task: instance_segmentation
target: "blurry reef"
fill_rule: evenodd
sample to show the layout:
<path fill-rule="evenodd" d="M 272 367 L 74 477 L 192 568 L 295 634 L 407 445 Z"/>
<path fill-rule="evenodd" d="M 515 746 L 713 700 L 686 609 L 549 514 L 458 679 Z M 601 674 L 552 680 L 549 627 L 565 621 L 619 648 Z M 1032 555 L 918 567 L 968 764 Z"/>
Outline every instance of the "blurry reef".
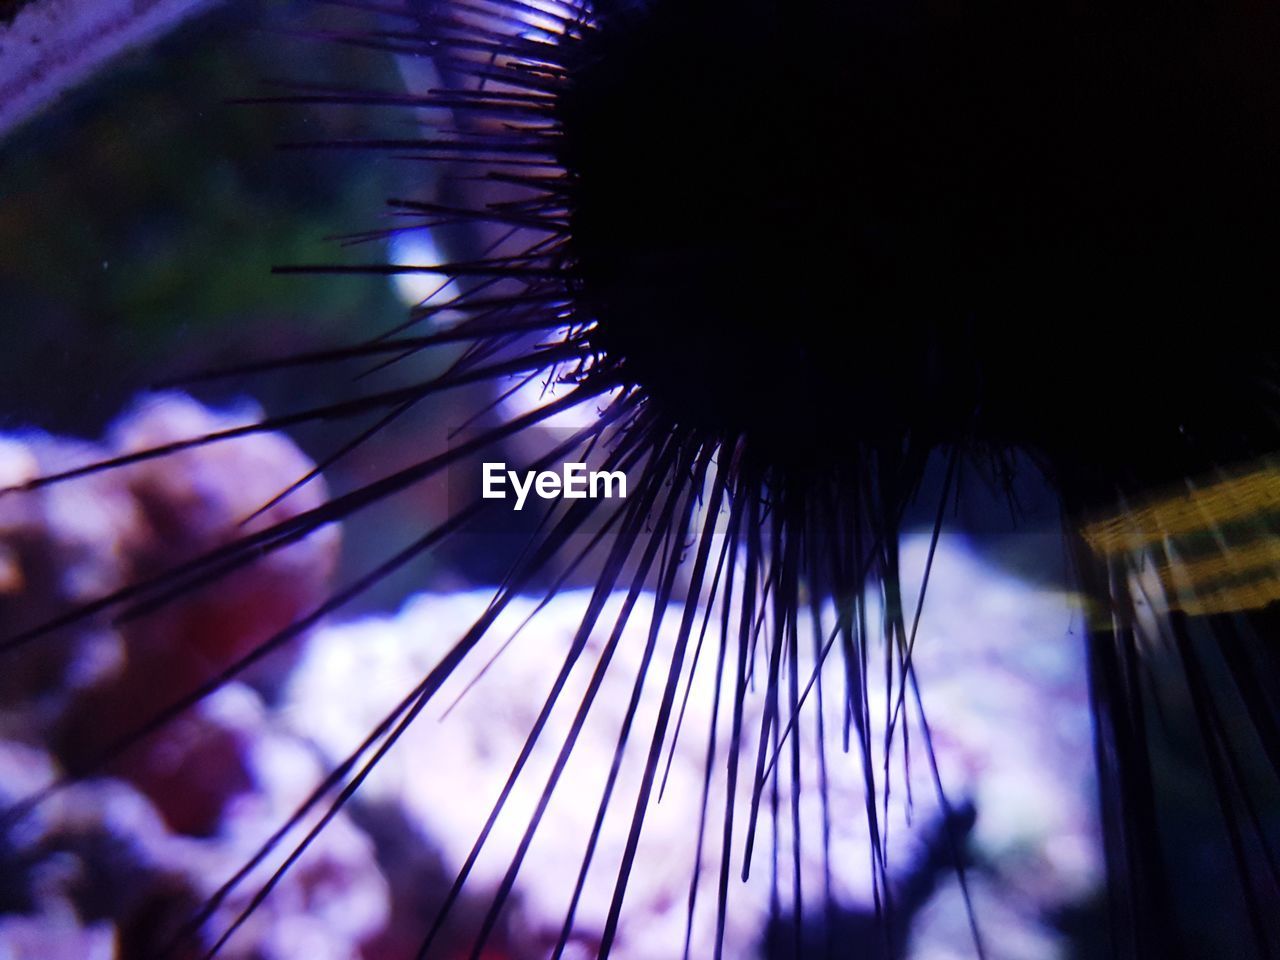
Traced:
<path fill-rule="evenodd" d="M 0 956 L 68 960 L 148 957 L 179 942 L 178 957 L 200 957 L 237 918 L 302 834 L 294 832 L 225 896 L 218 892 L 365 734 L 437 661 L 490 601 L 488 588 L 419 595 L 398 613 L 326 625 L 274 652 L 148 737 L 124 748 L 121 739 L 320 603 L 332 588 L 340 532 L 329 526 L 211 585 L 137 616 L 81 621 L 24 645 L 0 684 Z M 937 563 L 948 575 L 931 588 L 936 634 L 918 656 L 950 793 L 969 798 L 950 813 L 994 960 L 1067 960 L 1069 942 L 1055 919 L 1087 900 L 1097 881 L 1098 855 L 1091 805 L 1088 721 L 1079 658 L 1062 638 L 1075 616 L 1067 596 L 1000 577 L 977 560 L 960 538 L 944 538 Z M 469 670 L 450 681 L 348 804 L 221 949 L 226 958 L 396 960 L 411 958 L 465 857 L 582 616 L 588 592 L 566 589 L 521 631 L 538 599 L 518 598 L 498 622 Z M 252 405 L 215 411 L 180 393 L 141 398 L 94 443 L 29 430 L 0 436 L 0 584 L 0 633 L 10 638 L 75 606 L 318 505 L 327 494 L 318 476 L 277 502 L 275 494 L 309 473 L 314 463 L 280 433 L 262 433 L 24 490 L 33 479 L 257 421 Z M 612 670 L 488 949 L 486 960 L 538 960 L 553 945 L 600 782 L 608 768 L 633 668 Z M 652 812 L 615 954 L 622 960 L 673 960 L 681 954 L 690 863 L 685 860 L 706 750 L 703 739 L 687 731 L 675 752 L 665 799 Z M 910 770 L 915 810 L 901 790 L 891 809 L 900 955 L 915 960 L 949 960 L 970 950 L 953 857 L 922 764 Z M 830 925 L 844 955 L 878 956 L 862 820 L 860 772 L 831 746 L 833 902 L 823 922 L 819 892 L 825 857 L 812 832 L 803 841 L 808 931 Z M 537 794 L 518 789 L 440 942 L 440 957 L 464 957 Z M 728 955 L 776 960 L 792 956 L 791 919 L 772 914 L 768 865 L 759 863 L 750 884 L 735 886 Z M 589 957 L 606 913 L 612 860 L 627 836 L 624 821 L 608 818 L 567 957 Z M 581 664 L 530 763 L 535 785 L 554 755 L 591 665 Z M 711 718 L 712 670 L 696 673 L 686 722 L 701 729 Z M 693 955 L 707 951 L 715 871 L 704 869 Z M 643 610 L 618 651 L 624 662 L 641 656 Z M 805 763 L 806 819 L 817 818 L 815 767 Z M 924 563 L 926 537 L 904 543 L 904 569 Z M 209 901 L 201 932 L 186 941 L 174 939 Z M 645 724 L 660 691 L 646 688 L 637 722 Z M 622 788 L 640 772 L 633 754 L 622 766 Z M 669 647 L 677 624 L 668 617 L 658 643 Z M 803 941 L 817 951 L 823 934 L 806 931 Z M 32 810 L 24 802 L 56 785 Z"/>

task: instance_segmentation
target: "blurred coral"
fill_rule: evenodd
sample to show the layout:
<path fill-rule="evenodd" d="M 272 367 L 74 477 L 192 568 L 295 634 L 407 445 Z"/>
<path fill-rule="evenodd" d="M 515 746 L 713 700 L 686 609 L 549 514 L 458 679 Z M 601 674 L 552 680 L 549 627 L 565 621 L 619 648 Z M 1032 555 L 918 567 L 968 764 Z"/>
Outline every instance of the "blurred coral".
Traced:
<path fill-rule="evenodd" d="M 325 599 L 338 555 L 339 531 L 330 526 L 136 618 L 86 617 L 25 645 L 0 681 L 0 808 L 24 801 L 67 774 L 76 777 L 0 832 L 0 957 L 144 957 L 164 947 L 208 903 L 200 935 L 183 943 L 194 958 L 235 927 L 220 955 L 238 960 L 407 960 L 415 954 L 511 769 L 582 618 L 589 591 L 562 589 L 508 646 L 503 643 L 540 601 L 517 596 L 469 660 L 259 904 L 254 898 L 328 805 L 323 801 L 257 864 L 259 849 L 489 606 L 491 588 L 415 597 L 398 615 L 327 626 L 300 638 L 115 756 L 115 746 L 187 692 L 209 681 Z M 958 538 L 942 538 L 915 665 L 927 693 L 939 769 L 952 803 L 940 808 L 920 741 L 920 714 L 909 699 L 895 723 L 910 724 L 911 764 L 899 733 L 888 756 L 874 758 L 893 798 L 881 813 L 907 957 L 936 960 L 968 955 L 967 924 L 949 845 L 968 846 L 970 890 L 993 960 L 1055 960 L 1067 949 L 1049 919 L 1093 892 L 1100 878 L 1083 661 L 1068 633 L 1080 615 L 1067 595 L 997 576 Z M 185 442 L 257 422 L 256 411 L 214 412 L 185 396 L 164 393 L 139 402 L 98 446 L 31 433 L 0 439 L 0 632 L 12 638 L 101 595 L 150 578 L 325 502 L 325 483 L 317 476 L 277 501 L 277 493 L 310 474 L 312 463 L 285 437 L 268 432 L 197 446 Z M 707 736 L 715 712 L 715 651 L 702 650 L 660 802 L 649 809 L 614 953 L 621 960 L 671 960 L 682 955 L 691 874 L 700 855 L 691 956 L 712 953 L 724 789 L 713 785 L 704 848 L 695 854 Z M 541 960 L 555 943 L 640 666 L 654 597 L 642 592 L 556 795 L 547 806 L 485 960 Z M 814 939 L 828 862 L 834 903 L 826 917 L 837 937 L 875 957 L 883 945 L 864 940 L 873 907 L 861 761 L 840 749 L 844 689 L 814 692 L 794 736 L 813 741 L 819 701 L 825 726 L 826 770 L 806 748 L 797 770 L 805 945 Z M 593 635 L 438 941 L 440 957 L 464 956 L 507 870 L 605 641 Z M 766 790 L 751 880 L 731 885 L 726 955 L 784 960 L 794 954 L 791 920 L 771 911 L 771 885 L 790 886 L 790 813 L 773 820 Z M 589 956 L 599 944 L 661 687 L 652 675 L 642 689 L 630 743 L 577 912 L 567 957 Z M 37 478 L 175 444 L 173 453 L 32 487 Z M 887 742 L 883 727 L 904 691 L 870 689 L 871 740 Z M 754 762 L 743 759 L 731 874 L 738 873 Z M 919 582 L 928 541 L 909 537 L 902 545 L 904 573 Z M 669 616 L 658 631 L 652 669 L 662 673 L 677 625 Z M 732 740 L 723 702 L 714 743 L 721 764 Z M 759 730 L 763 698 L 747 695 L 743 731 Z M 829 847 L 824 848 L 819 776 L 829 778 Z M 779 811 L 791 809 L 790 769 L 777 778 Z M 219 889 L 248 863 L 254 866 L 233 888 Z M 609 599 L 601 622 L 618 613 L 622 597 Z M 798 669 L 812 671 L 816 651 L 805 650 Z"/>
<path fill-rule="evenodd" d="M 68 773 L 111 774 L 57 790 L 5 831 L 0 847 L 4 880 L 1 895 L 0 956 L 138 956 L 155 950 L 256 848 L 302 799 L 301 789 L 322 774 L 306 747 L 274 729 L 260 691 L 231 683 L 116 757 L 113 747 L 183 695 L 214 677 L 327 597 L 339 549 L 339 528 L 331 525 L 141 617 L 111 623 L 98 615 L 76 619 L 56 631 L 34 635 L 10 656 L 0 683 L 0 758 L 0 807 L 22 802 Z M 328 495 L 319 476 L 265 509 L 270 500 L 313 468 L 293 443 L 277 433 L 255 433 L 41 486 L 33 480 L 256 423 L 257 411 L 213 412 L 184 395 L 164 394 L 146 398 L 113 425 L 106 443 L 95 445 L 29 432 L 0 440 L 0 635 L 14 638 L 111 592 L 156 576 L 251 533 L 318 506 Z M 367 838 L 339 816 L 264 909 L 255 913 L 226 956 L 287 957 L 303 942 L 314 957 L 348 957 L 384 925 L 387 895 Z M 289 656 L 270 658 L 244 677 L 266 692 L 288 671 Z M 249 900 L 242 887 L 222 904 L 212 923 L 225 926 Z"/>
<path fill-rule="evenodd" d="M 244 760 L 254 788 L 227 806 L 218 833 L 204 840 L 174 834 L 148 798 L 127 782 L 102 778 L 77 784 L 53 795 L 8 835 L 3 874 L 17 879 L 3 910 L 12 914 L 0 927 L 0 956 L 36 957 L 89 956 L 124 957 L 154 956 L 173 945 L 178 931 L 226 878 L 233 876 L 302 798 L 302 786 L 320 776 L 316 761 L 302 744 L 273 728 L 254 692 L 234 684 L 215 695 L 218 710 L 244 713 L 256 720 L 253 742 L 246 743 Z M 360 956 L 361 944 L 386 926 L 387 888 L 374 859 L 372 844 L 343 816 L 338 815 L 220 954 L 235 960 L 286 960 L 293 957 L 348 958 Z M 0 790 L 10 802 L 44 783 L 55 770 L 53 760 L 34 748 L 0 742 Z M 216 934 L 228 928 L 271 874 L 271 860 L 219 905 L 206 928 Z M 195 941 L 169 956 L 196 957 L 204 952 Z M 31 943 L 41 943 L 40 953 L 22 953 Z M 81 954 L 42 951 L 81 948 Z"/>
<path fill-rule="evenodd" d="M 959 537 L 941 542 L 915 664 L 926 692 L 940 772 L 949 792 L 960 843 L 968 834 L 975 862 L 969 879 L 979 921 L 988 928 L 987 956 L 1012 960 L 1061 958 L 1067 948 L 1047 919 L 1065 905 L 1091 895 L 1101 879 L 1100 838 L 1094 816 L 1089 724 L 1083 658 L 1069 631 L 1080 615 L 1069 595 L 1012 581 L 983 564 Z M 589 591 L 563 591 L 548 603 L 464 694 L 464 687 L 540 602 L 536 597 L 515 599 L 473 657 L 474 666 L 449 681 L 362 786 L 365 800 L 401 808 L 407 821 L 440 847 L 450 881 L 467 858 L 548 693 L 588 602 Z M 314 635 L 282 704 L 286 721 L 337 764 L 488 607 L 492 591 L 417 596 L 399 615 L 331 626 Z M 560 931 L 643 653 L 654 598 L 642 593 L 576 747 L 523 861 L 508 922 L 517 942 L 545 957 Z M 668 960 L 682 955 L 708 730 L 714 708 L 714 652 L 703 649 L 661 802 L 649 808 L 613 954 L 625 960 Z M 950 857 L 938 854 L 939 810 L 914 704 L 908 699 L 888 766 L 892 798 L 882 822 L 900 903 L 917 909 L 907 956 L 918 959 L 971 956 L 967 920 Z M 678 618 L 667 617 L 662 627 L 616 790 L 577 911 L 569 957 L 592 956 L 610 903 Z M 849 919 L 874 913 L 861 760 L 839 747 L 844 678 L 829 670 L 823 709 L 830 797 L 830 861 L 836 910 Z M 592 637 L 474 868 L 467 887 L 484 903 L 500 886 L 604 645 L 604 635 Z M 746 697 L 745 752 L 740 778 L 725 956 L 755 956 L 770 917 L 770 799 L 766 789 L 753 871 L 747 885 L 737 883 L 763 695 Z M 803 902 L 820 916 L 824 869 L 813 693 L 797 734 L 806 740 L 799 769 Z M 690 956 L 712 956 L 724 793 L 712 787 Z M 789 758 L 784 748 L 779 788 L 778 883 L 790 886 Z M 903 545 L 904 576 L 919 582 L 928 538 L 909 538 Z M 899 691 L 871 690 L 874 742 Z M 716 763 L 723 764 L 730 738 L 728 705 L 721 703 Z M 905 788 L 902 723 L 911 722 L 910 790 Z M 865 924 L 869 936 L 867 957 L 881 949 L 879 928 Z M 601 617 L 610 624 L 623 600 L 615 594 Z M 847 938 L 859 927 L 840 921 L 834 929 Z M 813 667 L 811 654 L 800 661 L 805 676 Z"/>
<path fill-rule="evenodd" d="M 0 632 L 15 636 L 126 585 L 143 582 L 251 533 L 320 505 L 328 494 L 319 476 L 261 512 L 280 491 L 308 474 L 313 466 L 291 441 L 276 433 L 251 434 L 30 489 L 21 489 L 30 480 L 252 424 L 260 417 L 255 410 L 215 413 L 182 394 L 148 396 L 114 425 L 107 442 L 99 446 L 33 433 L 0 438 L 0 477 L 10 489 L 0 498 Z M 26 644 L 21 656 L 9 661 L 0 692 L 10 734 L 56 740 L 63 760 L 73 765 L 96 755 L 110 739 L 139 725 L 180 694 L 208 681 L 324 599 L 340 552 L 338 527 L 330 526 L 238 569 L 200 589 L 186 591 L 162 607 L 113 627 L 93 616 Z M 248 676 L 267 688 L 288 666 L 278 655 Z"/>

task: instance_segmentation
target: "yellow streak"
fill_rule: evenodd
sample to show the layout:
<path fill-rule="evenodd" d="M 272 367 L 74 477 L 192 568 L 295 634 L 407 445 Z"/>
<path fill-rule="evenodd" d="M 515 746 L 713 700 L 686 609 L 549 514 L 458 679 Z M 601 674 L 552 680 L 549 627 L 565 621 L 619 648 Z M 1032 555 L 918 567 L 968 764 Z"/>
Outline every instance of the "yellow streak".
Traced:
<path fill-rule="evenodd" d="M 1105 555 L 1130 552 L 1147 545 L 1172 537 L 1209 530 L 1216 526 L 1280 510 L 1280 472 L 1270 468 L 1158 501 L 1146 507 L 1088 525 L 1082 531 L 1085 540 L 1095 552 Z"/>

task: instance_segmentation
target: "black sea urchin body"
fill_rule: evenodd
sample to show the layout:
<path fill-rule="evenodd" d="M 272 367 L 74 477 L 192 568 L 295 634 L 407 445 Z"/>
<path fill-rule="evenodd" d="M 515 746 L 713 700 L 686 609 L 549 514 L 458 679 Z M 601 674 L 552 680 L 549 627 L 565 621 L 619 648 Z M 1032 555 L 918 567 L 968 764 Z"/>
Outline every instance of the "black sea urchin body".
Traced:
<path fill-rule="evenodd" d="M 831 506 L 796 477 L 836 476 L 837 500 L 867 494 L 885 537 L 932 451 L 948 448 L 979 456 L 1017 448 L 1031 455 L 1061 492 L 1069 519 L 1117 511 L 1155 490 L 1209 481 L 1223 468 L 1254 463 L 1276 450 L 1276 353 L 1267 318 L 1278 304 L 1280 109 L 1280 31 L 1275 10 L 1243 5 L 1051 4 L 678 3 L 600 4 L 597 23 L 572 50 L 558 108 L 571 196 L 571 271 L 579 305 L 600 323 L 596 341 L 672 420 L 742 443 L 742 463 L 762 463 L 766 485 L 786 489 L 784 536 L 796 536 Z M 1158 927 L 1167 906 L 1148 765 L 1142 687 L 1133 675 L 1132 624 L 1122 614 L 1117 635 L 1103 629 L 1093 642 L 1104 788 L 1115 811 L 1110 834 L 1116 885 L 1128 888 L 1117 947 L 1140 955 L 1180 950 Z M 1215 732 L 1206 743 L 1223 800 L 1260 950 L 1272 939 L 1262 905 L 1278 895 L 1274 871 L 1255 886 L 1232 806 L 1241 788 L 1226 778 Z M 1265 742 L 1274 738 L 1264 694 L 1241 677 L 1250 669 L 1237 658 L 1231 667 Z M 1112 568 L 1085 575 L 1092 593 L 1126 608 L 1128 592 Z M 1214 708 L 1198 690 L 1197 711 Z"/>
<path fill-rule="evenodd" d="M 808 463 L 845 455 L 854 444 L 887 451 L 903 442 L 1015 444 L 1051 459 L 1154 482 L 1265 451 L 1271 424 L 1259 414 L 1273 355 L 1260 347 L 1255 327 L 1275 301 L 1277 105 L 1280 79 L 1268 42 L 1276 37 L 1272 14 L 1098 4 L 657 3 L 601 5 L 598 25 L 565 51 L 570 70 L 557 102 L 562 131 L 557 152 L 569 176 L 571 272 L 581 309 L 600 323 L 597 340 L 672 416 L 750 435 L 752 446 L 774 445 Z M 1115 425 L 1121 403 L 1135 429 Z"/>

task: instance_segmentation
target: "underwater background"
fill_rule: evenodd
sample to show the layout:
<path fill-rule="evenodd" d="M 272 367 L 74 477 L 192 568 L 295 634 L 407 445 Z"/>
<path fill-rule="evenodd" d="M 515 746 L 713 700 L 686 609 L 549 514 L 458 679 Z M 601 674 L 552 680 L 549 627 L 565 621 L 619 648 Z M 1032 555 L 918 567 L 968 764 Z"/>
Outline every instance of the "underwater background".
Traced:
<path fill-rule="evenodd" d="M 385 559 L 389 544 L 448 519 L 462 475 L 432 479 L 156 612 L 80 623 L 9 661 L 0 689 L 0 797 L 8 808 L 85 769 L 93 773 L 5 823 L 0 842 L 0 958 L 204 956 L 389 960 L 412 957 L 483 823 L 586 605 L 596 569 L 549 568 L 535 586 L 562 585 L 545 611 L 523 628 L 536 596 L 511 608 L 471 670 L 455 680 L 254 912 L 242 914 L 288 848 L 275 850 L 230 892 L 221 887 L 481 612 L 535 519 L 465 535 L 388 575 L 167 727 L 98 768 L 96 758 L 190 687 L 214 682 L 223 666 Z M 335 4 L 239 1 L 209 5 L 154 39 L 121 53 L 0 137 L 0 487 L 333 401 L 337 377 L 349 398 L 439 373 L 454 355 L 429 351 L 381 369 L 364 360 L 319 373 L 308 365 L 205 379 L 191 375 L 376 337 L 403 324 L 408 307 L 452 295 L 428 277 L 273 275 L 272 266 L 340 260 L 441 263 L 481 242 L 470 225 L 377 234 L 399 222 L 385 201 L 438 199 L 450 165 L 355 150 L 290 149 L 296 142 L 395 135 L 414 123 L 401 108 L 246 102 L 302 83 L 424 90 L 435 82 L 429 61 L 332 42 L 330 31 L 379 28 L 376 13 Z M 1054 503 L 1029 468 L 1017 486 L 1023 513 L 1015 522 L 998 492 L 974 491 L 939 540 L 917 660 L 953 810 L 938 810 L 927 768 L 902 769 L 884 815 L 903 906 L 894 954 L 923 960 L 975 955 L 947 835 L 960 837 L 986 957 L 1026 960 L 1104 957 L 1103 871 L 1080 602 L 1068 584 Z M 537 383 L 507 397 L 516 380 L 428 398 L 337 456 L 361 432 L 332 422 L 302 423 L 0 499 L 0 637 L 16 636 L 70 607 L 198 554 L 415 462 L 470 420 L 543 403 Z M 709 669 L 689 679 L 688 738 L 672 751 L 669 788 L 647 829 L 615 955 L 626 960 L 711 956 L 709 917 L 684 928 L 713 676 Z M 551 806 L 484 958 L 544 958 L 554 943 L 630 688 L 620 677 L 566 774 L 573 786 Z M 847 774 L 803 770 L 807 901 L 827 922 L 802 943 L 803 956 L 887 956 L 874 916 L 861 773 L 846 754 Z M 1218 830 L 1213 796 L 1192 770 L 1196 729 L 1185 697 L 1160 704 L 1169 740 L 1152 761 L 1193 956 L 1250 955 L 1228 892 L 1231 866 L 1206 836 Z M 740 892 L 725 943 L 730 957 L 794 958 L 796 945 L 779 931 L 779 845 L 789 851 L 788 790 L 773 798 L 773 872 L 762 866 Z M 432 956 L 464 958 L 538 797 L 517 794 Z M 610 892 L 606 868 L 589 879 L 569 957 L 593 956 Z M 910 606 L 930 551 L 931 507 L 907 526 L 901 549 Z M 548 729 L 567 731 L 585 666 Z M 832 869 L 824 879 L 817 838 L 825 821 Z M 606 820 L 603 848 L 613 852 L 626 828 Z M 322 473 L 277 503 L 274 496 L 318 467 Z M 818 805 L 818 776 L 830 777 L 829 810 Z M 840 728 L 840 698 L 829 698 L 827 723 Z M 479 669 L 513 631 L 518 637 L 485 671 Z M 1260 818 L 1274 829 L 1280 808 L 1272 797 Z M 173 939 L 193 916 L 203 924 L 191 938 Z M 527 454 L 515 437 L 502 448 L 512 461 Z M 642 628 L 622 648 L 639 651 Z"/>

